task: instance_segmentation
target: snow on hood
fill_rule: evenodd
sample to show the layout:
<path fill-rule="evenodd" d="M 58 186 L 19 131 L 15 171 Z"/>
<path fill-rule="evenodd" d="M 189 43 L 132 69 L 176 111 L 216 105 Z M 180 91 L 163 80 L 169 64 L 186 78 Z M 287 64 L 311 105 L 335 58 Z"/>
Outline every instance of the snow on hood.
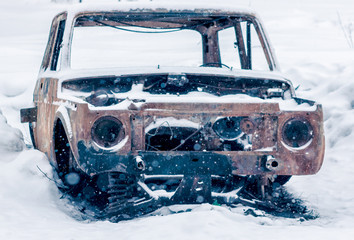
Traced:
<path fill-rule="evenodd" d="M 307 103 L 303 103 L 299 104 L 292 98 L 285 100 L 281 98 L 263 99 L 257 97 L 253 97 L 245 94 L 236 94 L 221 96 L 217 96 L 209 93 L 201 92 L 193 92 L 183 95 L 163 94 L 165 95 L 156 95 L 145 92 L 144 93 L 142 84 L 133 85 L 133 86 L 130 92 L 115 94 L 115 98 L 126 99 L 117 104 L 109 106 L 100 106 L 96 107 L 90 104 L 88 107 L 92 110 L 128 110 L 132 105 L 139 109 L 146 103 L 172 103 L 187 104 L 189 103 L 214 104 L 242 103 L 247 104 L 251 103 L 266 104 L 277 104 L 280 111 L 316 111 L 317 105 L 311 105 Z M 74 100 L 69 94 L 65 96 L 69 99 Z M 134 101 L 138 99 L 138 102 Z M 143 99 L 143 101 L 139 100 Z"/>
<path fill-rule="evenodd" d="M 134 103 L 137 107 L 141 107 L 144 103 L 155 102 L 204 103 L 263 103 L 278 104 L 281 111 L 315 111 L 318 106 L 306 103 L 298 104 L 294 99 L 290 98 L 284 100 L 280 98 L 264 99 L 249 96 L 245 94 L 241 94 L 220 96 L 216 96 L 212 94 L 203 92 L 191 92 L 185 95 L 157 95 L 151 94 L 142 90 L 142 85 L 133 85 L 131 91 L 124 93 L 115 94 L 115 97 L 127 99 L 118 104 L 106 107 L 98 107 L 88 106 L 91 108 L 100 109 L 125 110 L 132 104 L 134 99 L 144 99 L 144 102 Z M 117 76 L 148 74 L 194 74 L 220 76 L 240 77 L 245 78 L 270 79 L 285 82 L 292 86 L 291 82 L 282 76 L 280 72 L 276 71 L 271 72 L 269 71 L 243 70 L 236 70 L 223 68 L 205 67 L 146 67 L 142 68 L 136 67 L 129 67 L 127 68 L 111 68 L 99 69 L 77 70 L 67 70 L 56 73 L 61 82 L 68 80 L 90 77 Z M 72 96 L 69 94 L 65 94 L 64 98 L 73 100 Z"/>

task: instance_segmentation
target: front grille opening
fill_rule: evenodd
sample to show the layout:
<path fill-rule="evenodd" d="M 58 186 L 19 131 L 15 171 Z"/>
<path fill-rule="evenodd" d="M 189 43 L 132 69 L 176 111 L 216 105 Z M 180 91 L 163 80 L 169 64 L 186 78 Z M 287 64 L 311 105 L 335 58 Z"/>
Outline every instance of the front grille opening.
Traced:
<path fill-rule="evenodd" d="M 145 136 L 145 150 L 148 151 L 248 151 L 252 150 L 252 134 L 242 134 L 239 138 L 231 140 L 225 140 L 216 135 L 211 135 L 209 131 L 204 131 L 199 129 L 188 127 L 167 127 L 163 126 L 163 127 L 154 128 L 148 131 Z M 194 161 L 198 161 L 197 159 L 193 160 Z"/>
<path fill-rule="evenodd" d="M 201 135 L 198 129 L 187 127 L 163 127 L 156 128 L 152 129 L 145 135 L 145 149 L 148 151 L 198 151 L 202 150 L 203 146 Z"/>

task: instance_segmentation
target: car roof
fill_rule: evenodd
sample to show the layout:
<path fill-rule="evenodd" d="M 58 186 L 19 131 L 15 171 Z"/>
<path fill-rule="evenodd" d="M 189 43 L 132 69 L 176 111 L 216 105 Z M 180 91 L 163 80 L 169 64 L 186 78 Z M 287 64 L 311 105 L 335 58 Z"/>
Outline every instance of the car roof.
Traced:
<path fill-rule="evenodd" d="M 158 3 L 150 1 L 151 2 L 118 2 L 114 4 L 94 4 L 90 3 L 82 4 L 75 4 L 66 11 L 73 17 L 83 13 L 113 12 L 127 12 L 142 13 L 146 12 L 173 13 L 192 13 L 198 15 L 208 16 L 217 15 L 226 15 L 230 16 L 237 15 L 246 15 L 250 16 L 257 17 L 256 11 L 246 7 L 234 7 L 229 5 L 215 4 L 208 4 L 172 3 Z"/>

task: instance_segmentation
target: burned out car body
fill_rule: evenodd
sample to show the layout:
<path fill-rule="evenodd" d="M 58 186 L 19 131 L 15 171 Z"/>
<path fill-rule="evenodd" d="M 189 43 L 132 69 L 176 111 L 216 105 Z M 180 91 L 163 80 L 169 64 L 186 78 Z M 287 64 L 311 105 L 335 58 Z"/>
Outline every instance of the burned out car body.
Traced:
<path fill-rule="evenodd" d="M 54 18 L 40 73 L 34 92 L 34 108 L 22 110 L 22 122 L 29 122 L 34 146 L 47 155 L 65 185 L 84 191 L 85 186 L 77 187 L 82 179 L 95 179 L 95 192 L 105 192 L 110 210 L 115 200 L 125 198 L 129 191 L 131 198 L 158 201 L 160 194 L 171 202 L 211 202 L 214 197 L 229 191 L 214 192 L 215 179 L 234 179 L 238 177 L 256 176 L 259 187 L 267 186 L 282 176 L 316 174 L 320 169 L 324 154 L 324 143 L 322 106 L 312 101 L 296 98 L 292 84 L 277 71 L 277 64 L 262 26 L 254 13 L 246 10 L 229 10 L 144 6 L 129 4 L 106 9 L 79 9 L 59 14 Z M 119 65 L 102 68 L 90 67 L 92 62 L 80 69 L 73 69 L 74 28 L 96 28 L 100 27 L 118 32 L 129 32 L 138 38 L 144 34 L 160 36 L 182 31 L 195 31 L 200 38 L 198 45 L 201 53 L 196 65 L 183 64 L 174 66 L 165 66 L 164 60 L 157 60 L 158 65 L 144 66 L 134 65 L 124 68 Z M 224 63 L 221 48 L 221 33 L 225 28 L 233 31 L 231 43 L 235 52 L 233 56 L 239 67 L 228 66 Z M 251 36 L 257 40 L 266 65 L 266 71 L 255 71 Z M 149 49 L 148 41 L 142 38 L 144 48 L 136 50 L 141 53 Z M 112 59 L 121 59 L 125 63 L 128 55 L 116 55 Z M 90 47 L 82 51 L 83 55 L 79 60 L 85 59 Z M 148 64 L 155 59 L 147 57 L 143 62 Z M 124 206 L 134 203 L 127 201 L 119 202 Z M 99 61 L 94 54 L 93 66 Z M 173 62 L 174 54 L 167 53 Z M 103 60 L 111 61 L 105 54 Z M 174 179 L 174 184 L 165 183 Z M 82 39 L 93 37 L 89 34 Z M 118 47 L 123 43 L 115 42 Z M 78 174 L 70 177 L 73 172 Z"/>

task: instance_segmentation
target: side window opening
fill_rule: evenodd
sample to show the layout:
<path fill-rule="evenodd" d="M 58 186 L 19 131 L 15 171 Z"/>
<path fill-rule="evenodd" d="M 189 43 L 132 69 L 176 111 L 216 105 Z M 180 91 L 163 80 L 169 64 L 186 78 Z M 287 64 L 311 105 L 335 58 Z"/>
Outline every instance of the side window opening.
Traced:
<path fill-rule="evenodd" d="M 58 27 L 56 37 L 53 51 L 52 56 L 51 64 L 50 66 L 50 70 L 56 71 L 58 67 L 58 64 L 60 59 L 60 55 L 61 45 L 62 43 L 65 26 L 65 20 L 61 20 Z"/>
<path fill-rule="evenodd" d="M 250 30 L 249 34 L 251 38 L 250 42 L 252 51 L 252 69 L 257 70 L 270 70 L 268 62 L 264 52 L 264 50 L 259 37 L 258 33 L 255 28 L 253 24 L 252 23 L 249 30 Z"/>
<path fill-rule="evenodd" d="M 50 63 L 50 59 L 52 50 L 52 46 L 54 41 L 55 35 L 57 31 L 58 27 L 58 23 L 54 21 L 53 22 L 50 31 L 49 37 L 45 52 L 41 67 L 41 68 L 45 70 L 49 67 Z"/>

